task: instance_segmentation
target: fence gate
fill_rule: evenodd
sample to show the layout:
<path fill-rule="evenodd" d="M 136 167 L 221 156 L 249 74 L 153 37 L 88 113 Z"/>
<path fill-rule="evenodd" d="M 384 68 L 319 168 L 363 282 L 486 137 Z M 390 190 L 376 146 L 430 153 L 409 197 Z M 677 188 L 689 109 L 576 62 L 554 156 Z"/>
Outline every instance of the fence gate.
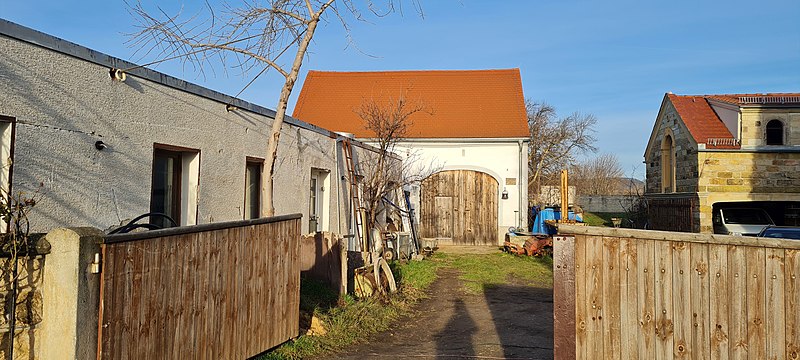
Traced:
<path fill-rule="evenodd" d="M 649 226 L 650 229 L 659 230 L 685 232 L 694 232 L 695 228 L 694 211 L 698 202 L 696 198 L 692 196 L 678 197 L 669 196 L 671 197 L 646 197 Z"/>
<path fill-rule="evenodd" d="M 301 214 L 270 218 L 184 227 L 130 234 L 106 236 L 102 245 L 102 260 L 98 338 L 98 359 L 151 359 L 155 358 L 238 359 L 249 358 L 297 336 L 299 323 L 299 254 Z"/>

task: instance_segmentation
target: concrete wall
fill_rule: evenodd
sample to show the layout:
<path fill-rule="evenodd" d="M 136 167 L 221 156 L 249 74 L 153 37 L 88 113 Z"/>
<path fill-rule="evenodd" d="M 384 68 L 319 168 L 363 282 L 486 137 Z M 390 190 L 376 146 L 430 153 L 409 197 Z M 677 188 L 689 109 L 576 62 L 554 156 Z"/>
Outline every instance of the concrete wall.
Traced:
<path fill-rule="evenodd" d="M 196 221 L 200 223 L 242 219 L 244 211 L 245 161 L 247 156 L 265 158 L 267 137 L 273 115 L 271 111 L 147 69 L 131 70 L 125 82 L 113 81 L 109 75 L 109 67 L 127 68 L 132 64 L 7 22 L 0 22 L 0 47 L 4 50 L 0 62 L 0 115 L 16 118 L 16 135 L 14 139 L 13 191 L 40 192 L 41 199 L 30 215 L 35 232 L 63 226 L 91 226 L 104 229 L 149 211 L 153 149 L 155 143 L 198 149 L 200 153 L 199 183 L 197 187 Z M 331 180 L 340 178 L 336 140 L 330 132 L 290 118 L 283 128 L 276 167 L 275 186 L 275 206 L 278 214 L 301 213 L 308 219 L 309 185 L 312 167 L 330 171 Z M 346 232 L 346 222 L 342 213 L 347 203 L 336 186 L 331 186 L 328 196 L 327 231 Z M 101 140 L 109 147 L 99 152 L 93 145 Z M 240 109 L 227 113 L 225 104 L 231 102 Z"/>
<path fill-rule="evenodd" d="M 473 170 L 489 174 L 498 181 L 498 240 L 500 244 L 509 227 L 517 226 L 517 222 L 524 228 L 527 224 L 526 210 L 528 197 L 527 190 L 527 139 L 519 139 L 523 142 L 521 148 L 518 139 L 455 139 L 451 141 L 444 140 L 409 140 L 401 143 L 399 147 L 418 156 L 420 164 L 430 165 L 439 170 Z M 508 199 L 502 200 L 501 195 L 504 189 L 508 192 Z M 419 199 L 415 196 L 414 207 L 419 210 Z"/>
<path fill-rule="evenodd" d="M 50 246 L 50 254 L 38 255 L 19 260 L 19 269 L 14 351 L 14 359 L 96 359 L 99 300 L 99 274 L 92 273 L 90 265 L 96 253 L 100 252 L 99 242 L 103 233 L 92 228 L 62 228 L 51 231 L 44 238 Z M 0 318 L 0 359 L 8 358 L 9 332 L 9 304 L 11 300 L 11 264 L 7 258 L 0 262 L 3 275 L 0 279 L 0 294 L 5 303 L 3 314 Z"/>
<path fill-rule="evenodd" d="M 593 212 L 626 212 L 631 210 L 638 198 L 637 196 L 619 195 L 580 195 L 578 198 L 578 204 L 584 211 Z"/>

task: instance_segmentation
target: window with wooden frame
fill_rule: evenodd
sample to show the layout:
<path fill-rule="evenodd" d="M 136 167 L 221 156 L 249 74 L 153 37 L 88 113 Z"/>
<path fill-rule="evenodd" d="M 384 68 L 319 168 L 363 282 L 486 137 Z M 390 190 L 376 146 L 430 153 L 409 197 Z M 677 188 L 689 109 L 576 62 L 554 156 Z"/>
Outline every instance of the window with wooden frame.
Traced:
<path fill-rule="evenodd" d="M 247 157 L 246 159 L 245 176 L 245 191 L 244 214 L 244 219 L 258 219 L 261 215 L 261 176 L 264 160 L 259 158 Z"/>
<path fill-rule="evenodd" d="M 15 133 L 16 118 L 0 115 L 0 195 L 7 198 L 11 190 L 12 172 Z M 0 218 L 0 233 L 7 233 L 7 224 Z"/>
<path fill-rule="evenodd" d="M 199 178 L 199 150 L 166 145 L 154 144 L 150 209 L 150 213 L 158 213 L 171 217 L 179 226 L 196 225 L 197 189 Z M 153 216 L 150 223 L 163 228 L 173 226 L 165 217 Z"/>

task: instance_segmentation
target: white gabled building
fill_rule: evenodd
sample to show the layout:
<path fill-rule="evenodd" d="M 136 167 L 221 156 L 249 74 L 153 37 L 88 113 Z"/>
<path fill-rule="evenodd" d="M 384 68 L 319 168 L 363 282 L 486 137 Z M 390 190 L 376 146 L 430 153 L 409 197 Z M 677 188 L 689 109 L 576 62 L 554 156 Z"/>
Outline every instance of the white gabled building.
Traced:
<path fill-rule="evenodd" d="M 354 111 L 366 100 L 396 99 L 403 96 L 416 103 L 423 104 L 429 112 L 417 112 L 410 117 L 412 125 L 407 137 L 399 145 L 414 150 L 420 157 L 420 162 L 438 164 L 441 170 L 422 183 L 418 201 L 421 236 L 455 244 L 492 245 L 501 243 L 505 232 L 512 226 L 527 226 L 527 157 L 529 136 L 526 111 L 519 69 L 498 70 L 432 71 L 340 72 L 309 71 L 292 115 L 296 118 L 328 129 L 354 134 L 357 139 L 368 140 L 375 135 L 366 130 L 363 120 Z"/>

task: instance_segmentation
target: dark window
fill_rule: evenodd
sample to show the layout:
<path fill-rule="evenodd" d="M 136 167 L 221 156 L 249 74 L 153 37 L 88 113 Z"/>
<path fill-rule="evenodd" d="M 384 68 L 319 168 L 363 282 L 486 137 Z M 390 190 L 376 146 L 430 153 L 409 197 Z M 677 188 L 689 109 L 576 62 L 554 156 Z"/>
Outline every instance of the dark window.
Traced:
<path fill-rule="evenodd" d="M 261 199 L 261 175 L 263 164 L 263 160 L 257 159 L 252 159 L 248 158 L 246 163 L 245 196 L 245 219 L 255 219 L 260 217 Z"/>
<path fill-rule="evenodd" d="M 155 148 L 154 152 L 150 212 L 155 213 L 162 213 L 172 218 L 176 223 L 180 224 L 181 196 L 182 153 L 178 152 Z M 152 217 L 151 223 L 163 227 L 168 227 L 172 225 L 166 220 L 160 217 Z"/>
<path fill-rule="evenodd" d="M 744 208 L 740 209 L 734 208 L 732 209 L 724 209 L 722 210 L 724 218 L 726 224 L 743 224 L 766 225 L 773 224 L 766 212 L 760 209 Z"/>
<path fill-rule="evenodd" d="M 784 145 L 783 136 L 784 131 L 783 127 L 783 123 L 779 120 L 772 120 L 767 123 L 766 128 L 766 145 Z"/>

